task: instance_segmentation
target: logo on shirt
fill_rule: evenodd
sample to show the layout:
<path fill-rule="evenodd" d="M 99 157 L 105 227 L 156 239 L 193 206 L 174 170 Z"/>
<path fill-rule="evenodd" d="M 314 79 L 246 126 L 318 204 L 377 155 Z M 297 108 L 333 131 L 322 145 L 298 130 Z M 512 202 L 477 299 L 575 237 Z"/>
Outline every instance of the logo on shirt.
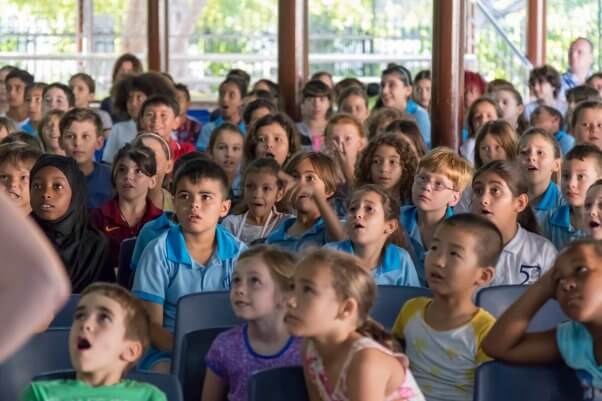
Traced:
<path fill-rule="evenodd" d="M 534 266 L 530 265 L 520 265 L 520 273 L 523 278 L 521 285 L 524 285 L 533 283 L 539 279 L 541 275 L 542 271 L 541 267 L 537 265 Z"/>
<path fill-rule="evenodd" d="M 111 232 L 119 229 L 121 227 L 117 226 L 113 226 L 113 227 L 107 225 L 106 227 L 105 225 L 105 230 L 103 231 L 107 232 Z"/>

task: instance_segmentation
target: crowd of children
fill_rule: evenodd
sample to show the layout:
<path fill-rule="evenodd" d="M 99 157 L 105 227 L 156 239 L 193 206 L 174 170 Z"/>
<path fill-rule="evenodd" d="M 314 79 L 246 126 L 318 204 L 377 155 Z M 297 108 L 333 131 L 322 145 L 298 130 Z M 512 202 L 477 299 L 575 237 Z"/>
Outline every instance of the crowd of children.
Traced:
<path fill-rule="evenodd" d="M 229 291 L 233 311 L 244 323 L 219 335 L 209 351 L 202 401 L 246 400 L 249 376 L 261 368 L 303 365 L 310 400 L 472 400 L 475 369 L 491 357 L 527 363 L 563 359 L 570 367 L 589 373 L 588 385 L 600 390 L 598 335 L 602 330 L 595 301 L 600 290 L 595 281 L 602 266 L 602 100 L 594 85 L 602 75 L 581 71 L 593 49 L 587 38 L 577 38 L 570 47 L 572 68 L 565 75 L 548 65 L 532 69 L 528 83 L 534 99 L 527 103 L 512 83 L 501 78 L 488 83 L 476 72 L 465 72 L 466 127 L 459 151 L 432 145 L 430 116 L 431 76 L 428 70 L 415 75 L 401 65 L 389 64 L 381 75 L 381 88 L 372 111 L 365 84 L 351 77 L 336 82 L 328 72 L 318 72 L 303 86 L 298 123 L 282 111 L 277 83 L 262 78 L 251 87 L 248 73 L 234 68 L 219 86 L 218 107 L 204 124 L 186 114 L 192 101 L 188 88 L 165 74 L 144 72 L 135 55 L 123 55 L 114 66 L 112 96 L 102 102 L 102 109 L 90 109 L 96 89 L 93 77 L 78 72 L 67 83 L 37 83 L 32 75 L 15 67 L 5 67 L 6 112 L 0 119 L 0 184 L 23 215 L 32 217 L 53 244 L 65 266 L 74 293 L 82 293 L 68 343 L 77 380 L 33 383 L 27 390 L 24 400 L 48 400 L 65 393 L 80 399 L 162 400 L 157 388 L 121 379 L 131 367 L 169 372 L 178 302 L 185 295 L 216 290 Z M 368 316 L 379 285 L 429 287 L 433 297 L 414 298 L 401 306 L 391 335 Z M 477 289 L 497 285 L 529 285 L 527 292 L 498 320 L 474 303 Z M 526 327 L 537 310 L 553 296 L 571 320 L 546 333 L 525 334 Z M 120 267 L 120 248 L 124 239 L 137 237 L 131 265 Z M 110 283 L 124 270 L 131 276 L 129 291 Z"/>

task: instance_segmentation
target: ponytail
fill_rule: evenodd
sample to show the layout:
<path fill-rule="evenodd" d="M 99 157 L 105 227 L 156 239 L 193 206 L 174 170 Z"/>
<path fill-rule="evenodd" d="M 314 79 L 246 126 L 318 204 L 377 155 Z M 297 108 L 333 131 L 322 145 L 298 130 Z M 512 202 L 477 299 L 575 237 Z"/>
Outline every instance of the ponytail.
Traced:
<path fill-rule="evenodd" d="M 385 330 L 383 326 L 374 320 L 372 318 L 368 317 L 361 326 L 357 328 L 356 332 L 361 335 L 372 339 L 381 345 L 393 352 L 401 352 L 401 346 L 397 341 L 392 334 Z"/>

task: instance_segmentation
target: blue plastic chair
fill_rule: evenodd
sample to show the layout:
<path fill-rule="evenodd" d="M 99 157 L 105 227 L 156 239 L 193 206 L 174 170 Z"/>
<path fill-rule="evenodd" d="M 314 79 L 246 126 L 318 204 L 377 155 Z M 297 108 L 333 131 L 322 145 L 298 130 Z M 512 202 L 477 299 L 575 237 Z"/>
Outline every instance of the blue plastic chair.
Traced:
<path fill-rule="evenodd" d="M 134 238 L 129 238 L 122 241 L 120 246 L 119 253 L 118 263 L 117 282 L 122 286 L 126 288 L 130 289 L 132 285 L 132 281 L 133 277 L 131 267 L 131 261 L 136 241 L 136 237 L 132 237 Z"/>
<path fill-rule="evenodd" d="M 201 399 L 206 370 L 205 358 L 215 338 L 230 327 L 224 327 L 222 328 L 215 328 L 198 330 L 187 333 L 183 338 L 179 346 L 174 351 L 174 357 L 172 361 L 172 373 L 176 375 L 181 383 L 185 401 L 197 401 Z"/>
<path fill-rule="evenodd" d="M 503 313 L 511 305 L 527 290 L 528 286 L 510 285 L 496 286 L 481 289 L 477 294 L 476 300 L 476 304 L 491 313 L 494 317 L 499 318 Z M 568 320 L 557 301 L 550 298 L 536 314 L 530 323 L 528 329 L 529 332 L 545 331 L 553 328 L 562 322 Z"/>
<path fill-rule="evenodd" d="M 126 375 L 127 379 L 134 380 L 139 382 L 152 384 L 165 393 L 167 400 L 172 401 L 184 401 L 182 394 L 180 383 L 175 375 L 146 372 L 131 372 Z M 57 371 L 47 372 L 35 376 L 32 381 L 64 380 L 75 379 L 76 375 L 75 370 L 61 370 Z"/>
<path fill-rule="evenodd" d="M 371 310 L 370 314 L 372 318 L 384 326 L 387 331 L 391 329 L 401 309 L 405 302 L 412 298 L 424 296 L 431 297 L 432 295 L 430 289 L 418 287 L 410 287 L 390 286 L 378 286 L 375 303 Z"/>
<path fill-rule="evenodd" d="M 283 368 L 278 368 L 262 370 L 252 375 L 249 381 L 249 401 L 308 401 L 309 399 L 305 383 L 302 367 L 287 367 Z"/>
<path fill-rule="evenodd" d="M 477 368 L 475 383 L 474 401 L 573 401 L 583 399 L 581 388 L 574 371 L 563 364 L 549 365 L 545 366 L 539 365 L 512 365 L 497 361 L 492 361 L 484 364 Z"/>
<path fill-rule="evenodd" d="M 43 372 L 57 370 L 72 369 L 69 353 L 68 346 L 69 329 L 61 328 L 50 329 L 33 337 L 24 347 L 0 365 L 0 400 L 20 400 L 23 392 L 34 376 Z"/>
<path fill-rule="evenodd" d="M 76 308 L 80 298 L 80 294 L 72 294 L 67 302 L 59 312 L 55 316 L 52 322 L 50 323 L 49 328 L 70 328 L 72 324 Z"/>

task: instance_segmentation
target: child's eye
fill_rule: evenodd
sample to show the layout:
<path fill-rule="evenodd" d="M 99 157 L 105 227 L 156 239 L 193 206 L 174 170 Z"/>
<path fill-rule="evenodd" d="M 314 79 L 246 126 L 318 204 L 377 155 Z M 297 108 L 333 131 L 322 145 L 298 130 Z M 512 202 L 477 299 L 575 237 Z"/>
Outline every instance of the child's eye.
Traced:
<path fill-rule="evenodd" d="M 232 282 L 235 284 L 236 284 L 240 283 L 241 279 L 239 278 L 241 277 L 235 276 L 232 278 Z"/>
<path fill-rule="evenodd" d="M 438 245 L 431 245 L 430 250 L 432 251 L 436 251 L 438 249 L 437 246 Z"/>
<path fill-rule="evenodd" d="M 252 277 L 251 279 L 251 283 L 255 285 L 257 285 L 261 284 L 261 280 L 260 279 L 256 277 Z"/>
<path fill-rule="evenodd" d="M 61 184 L 54 184 L 53 187 L 56 190 L 61 190 L 65 187 Z"/>
<path fill-rule="evenodd" d="M 576 270 L 577 274 L 584 274 L 588 272 L 588 270 L 587 266 L 578 266 Z"/>
<path fill-rule="evenodd" d="M 183 200 L 188 200 L 190 198 L 190 194 L 188 193 L 179 193 L 177 196 L 178 199 Z"/>
<path fill-rule="evenodd" d="M 303 286 L 302 291 L 303 289 L 303 293 L 308 294 L 308 293 L 312 293 L 313 291 L 314 290 L 310 287 L 306 285 L 307 286 Z"/>
<path fill-rule="evenodd" d="M 578 174 L 577 176 L 578 180 L 581 180 L 585 178 L 585 175 L 583 174 Z"/>
<path fill-rule="evenodd" d="M 82 312 L 76 312 L 74 315 L 74 319 L 77 320 L 82 320 L 85 316 L 86 315 Z"/>
<path fill-rule="evenodd" d="M 450 251 L 450 255 L 458 258 L 461 258 L 461 256 L 458 252 L 454 251 Z"/>
<path fill-rule="evenodd" d="M 212 199 L 212 196 L 208 194 L 203 194 L 201 197 L 202 200 L 207 201 Z"/>
<path fill-rule="evenodd" d="M 111 322 L 112 320 L 111 316 L 109 314 L 105 313 L 100 313 L 99 316 L 99 320 L 103 322 Z"/>

